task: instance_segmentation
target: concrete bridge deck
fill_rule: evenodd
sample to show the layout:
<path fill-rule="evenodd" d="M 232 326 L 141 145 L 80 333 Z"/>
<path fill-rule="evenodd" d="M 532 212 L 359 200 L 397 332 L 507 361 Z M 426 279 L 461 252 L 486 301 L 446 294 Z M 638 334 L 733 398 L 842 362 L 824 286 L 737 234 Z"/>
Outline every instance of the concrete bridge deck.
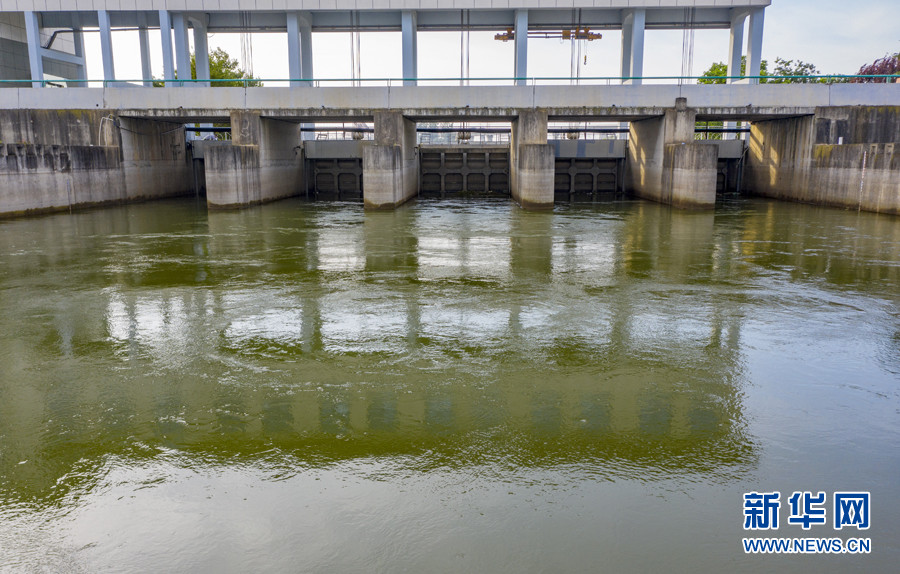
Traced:
<path fill-rule="evenodd" d="M 630 121 L 662 116 L 678 98 L 686 98 L 688 106 L 696 110 L 697 120 L 760 120 L 811 115 L 820 107 L 900 105 L 900 84 L 728 84 L 692 85 L 579 85 L 478 86 L 283 87 L 178 87 L 156 88 L 122 87 L 49 89 L 17 88 L 0 90 L 0 109 L 79 110 L 109 110 L 125 117 L 156 118 L 171 121 L 209 121 L 227 119 L 233 111 L 254 110 L 263 117 L 308 121 L 371 121 L 377 112 L 394 111 L 411 120 L 446 119 L 514 120 L 524 108 L 545 110 L 550 120 L 582 119 Z"/>

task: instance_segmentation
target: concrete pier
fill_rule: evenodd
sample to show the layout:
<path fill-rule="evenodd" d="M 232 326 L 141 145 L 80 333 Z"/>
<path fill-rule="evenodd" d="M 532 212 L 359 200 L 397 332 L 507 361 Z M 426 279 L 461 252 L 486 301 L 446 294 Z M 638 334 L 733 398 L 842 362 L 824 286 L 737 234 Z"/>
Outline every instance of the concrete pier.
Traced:
<path fill-rule="evenodd" d="M 665 110 L 664 116 L 632 122 L 630 127 L 629 148 L 629 157 L 626 163 L 626 185 L 628 190 L 638 196 L 682 208 L 711 208 L 715 206 L 718 153 L 718 146 L 694 141 L 696 110 L 687 107 L 686 98 L 678 98 L 674 109 Z"/>
<path fill-rule="evenodd" d="M 814 115 L 757 122 L 751 126 L 748 160 L 745 176 L 746 188 L 755 195 L 884 213 L 900 214 L 900 124 L 900 106 L 846 107 L 817 108 Z"/>
<path fill-rule="evenodd" d="M 207 147 L 205 154 L 205 172 L 207 192 L 207 203 L 210 208 L 231 208 L 261 203 L 297 195 L 303 192 L 303 163 L 299 127 L 295 122 L 261 118 L 259 112 L 247 111 L 232 111 L 231 115 L 232 145 L 219 145 Z"/>
<path fill-rule="evenodd" d="M 554 203 L 554 181 L 555 161 L 554 148 L 547 143 L 548 114 L 546 110 L 536 109 L 532 110 L 521 110 L 511 126 L 510 159 L 510 188 L 512 197 L 523 207 L 533 209 L 552 208 Z"/>
<path fill-rule="evenodd" d="M 365 209 L 386 209 L 398 206 L 415 196 L 418 190 L 419 166 L 416 144 L 416 123 L 395 110 L 374 113 L 374 143 L 363 148 L 363 193 Z"/>

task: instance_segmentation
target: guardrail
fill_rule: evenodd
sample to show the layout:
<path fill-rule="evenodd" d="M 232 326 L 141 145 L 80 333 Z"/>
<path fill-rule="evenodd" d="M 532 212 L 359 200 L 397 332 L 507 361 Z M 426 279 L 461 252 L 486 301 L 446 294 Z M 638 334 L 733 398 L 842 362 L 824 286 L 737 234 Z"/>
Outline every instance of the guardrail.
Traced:
<path fill-rule="evenodd" d="M 273 78 L 164 80 L 155 78 L 147 79 L 104 80 L 96 79 L 63 79 L 34 81 L 30 79 L 0 79 L 0 87 L 9 84 L 29 84 L 40 83 L 41 87 L 68 87 L 72 85 L 94 87 L 117 87 L 122 86 L 145 87 L 144 82 L 152 82 L 153 87 L 182 87 L 186 85 L 207 84 L 214 86 L 251 87 L 280 84 L 304 87 L 361 87 L 366 86 L 391 87 L 402 86 L 414 82 L 419 86 L 452 84 L 468 86 L 524 85 L 528 86 L 545 85 L 615 85 L 631 82 L 662 84 L 682 84 L 686 83 L 723 84 L 729 81 L 757 81 L 761 84 L 791 84 L 802 83 L 817 84 L 854 83 L 900 83 L 900 74 L 870 74 L 864 75 L 729 76 L 656 76 L 622 77 L 603 76 L 574 78 L 570 77 L 487 77 L 459 78 L 444 77 L 430 78 L 325 78 L 307 79 Z"/>

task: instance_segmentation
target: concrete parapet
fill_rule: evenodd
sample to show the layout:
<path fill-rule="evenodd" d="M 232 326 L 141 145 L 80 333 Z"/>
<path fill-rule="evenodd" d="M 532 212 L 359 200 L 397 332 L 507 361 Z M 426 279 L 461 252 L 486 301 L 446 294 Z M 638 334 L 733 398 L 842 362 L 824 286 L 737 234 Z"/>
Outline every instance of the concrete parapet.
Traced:
<path fill-rule="evenodd" d="M 399 112 L 377 112 L 374 116 L 374 143 L 363 148 L 363 194 L 365 209 L 383 209 L 395 207 L 407 201 L 418 193 L 419 165 L 416 147 L 416 123 L 405 117 Z"/>
<path fill-rule="evenodd" d="M 232 145 L 206 146 L 204 162 L 208 207 L 213 208 L 235 208 L 262 203 L 297 195 L 303 191 L 303 163 L 298 123 L 272 119 L 261 118 L 258 112 L 233 111 L 231 115 Z"/>
<path fill-rule="evenodd" d="M 683 208 L 713 208 L 715 204 L 718 147 L 694 141 L 696 111 L 687 107 L 685 99 L 679 98 L 674 109 L 666 110 L 662 117 L 632 122 L 630 127 L 629 152 L 626 162 L 626 189 L 640 197 Z"/>
<path fill-rule="evenodd" d="M 512 197 L 524 208 L 529 209 L 553 208 L 554 202 L 555 149 L 547 141 L 548 115 L 546 110 L 520 110 L 518 117 L 511 123 L 510 166 L 510 189 Z"/>

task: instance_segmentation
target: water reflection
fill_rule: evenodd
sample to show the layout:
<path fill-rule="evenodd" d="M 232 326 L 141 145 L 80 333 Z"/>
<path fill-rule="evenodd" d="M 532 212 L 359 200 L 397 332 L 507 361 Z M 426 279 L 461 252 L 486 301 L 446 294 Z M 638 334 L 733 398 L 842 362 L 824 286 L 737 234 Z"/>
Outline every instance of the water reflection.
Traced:
<path fill-rule="evenodd" d="M 771 203 L 745 203 L 712 213 L 684 213 L 644 202 L 560 208 L 554 213 L 528 213 L 504 202 L 418 203 L 387 213 L 364 213 L 355 206 L 287 202 L 235 212 L 206 212 L 187 201 L 134 206 L 0 224 L 2 309 L 0 409 L 0 499 L 47 504 L 72 488 L 89 489 L 88 477 L 113 456 L 139 461 L 156 459 L 165 447 L 220 464 L 261 461 L 274 449 L 299 464 L 320 467 L 364 457 L 393 457 L 418 470 L 482 467 L 481 474 L 508 481 L 531 469 L 571 465 L 588 476 L 660 478 L 683 474 L 725 482 L 753 469 L 759 455 L 745 416 L 747 321 L 776 324 L 784 308 L 777 297 L 825 298 L 846 288 L 866 293 L 871 301 L 896 301 L 900 274 L 900 226 L 885 218 Z M 900 373 L 897 328 L 874 341 L 880 368 Z M 808 313 L 812 307 L 801 304 L 789 312 Z"/>

